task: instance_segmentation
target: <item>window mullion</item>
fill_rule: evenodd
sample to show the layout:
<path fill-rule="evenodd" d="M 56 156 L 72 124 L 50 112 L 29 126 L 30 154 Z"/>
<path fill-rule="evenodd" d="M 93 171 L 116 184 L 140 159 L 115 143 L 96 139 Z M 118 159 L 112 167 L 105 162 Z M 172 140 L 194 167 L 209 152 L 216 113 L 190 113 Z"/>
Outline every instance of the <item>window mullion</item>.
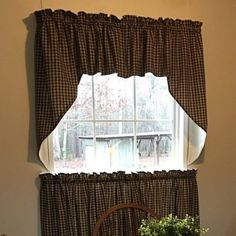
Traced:
<path fill-rule="evenodd" d="M 93 122 L 95 121 L 97 123 L 102 122 L 100 123 L 105 122 L 135 122 L 133 121 L 140 122 L 156 122 L 165 121 L 165 119 L 139 119 L 135 118 L 137 119 L 96 119 L 98 120 L 94 119 L 86 119 L 88 120 L 84 119 L 85 120 L 79 119 L 71 119 L 65 120 L 65 119 L 60 122 L 67 122 L 65 123 L 74 122 Z"/>
<path fill-rule="evenodd" d="M 183 138 L 183 125 L 181 122 L 183 118 L 181 117 L 181 113 L 180 108 L 173 100 L 173 135 L 172 146 L 173 148 L 172 153 L 172 157 L 175 159 L 171 160 L 176 163 L 175 166 L 179 165 L 178 166 L 178 168 L 182 169 L 183 168 L 183 164 L 181 160 L 183 160 Z"/>
<path fill-rule="evenodd" d="M 95 111 L 95 97 L 94 82 L 94 76 L 91 77 L 92 81 L 92 103 L 93 117 L 92 121 L 93 125 L 93 144 L 94 160 L 96 157 L 96 124 L 95 120 L 96 122 Z"/>
<path fill-rule="evenodd" d="M 137 77 L 133 76 L 133 94 L 134 98 L 133 101 L 134 101 L 133 105 L 134 109 L 133 110 L 134 114 L 133 118 L 134 116 L 133 128 L 134 126 L 134 146 L 133 144 L 134 152 L 134 157 L 133 157 L 135 164 L 136 167 L 138 163 L 137 162 L 137 139 L 136 126 L 137 128 L 136 120 L 137 116 L 136 118 L 136 78 Z"/>

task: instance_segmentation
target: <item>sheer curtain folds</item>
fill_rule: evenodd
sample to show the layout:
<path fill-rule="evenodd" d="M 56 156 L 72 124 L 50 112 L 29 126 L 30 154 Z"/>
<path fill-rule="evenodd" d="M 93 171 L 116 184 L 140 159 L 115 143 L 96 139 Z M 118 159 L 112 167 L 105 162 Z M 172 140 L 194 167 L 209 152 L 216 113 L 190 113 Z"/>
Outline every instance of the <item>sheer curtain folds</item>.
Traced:
<path fill-rule="evenodd" d="M 155 19 L 125 15 L 122 19 L 104 14 L 89 14 L 82 12 L 76 14 L 69 11 L 59 10 L 54 11 L 47 9 L 35 12 L 37 23 L 35 42 L 35 70 L 36 92 L 36 114 L 38 149 L 42 143 L 50 134 L 77 97 L 77 86 L 83 73 L 93 75 L 99 72 L 106 74 L 116 73 L 120 76 L 125 78 L 135 75 L 142 76 L 151 71 L 156 76 L 167 76 L 170 92 L 176 100 L 196 124 L 206 131 L 207 127 L 205 84 L 203 56 L 203 48 L 201 34 L 201 23 L 189 20 Z"/>

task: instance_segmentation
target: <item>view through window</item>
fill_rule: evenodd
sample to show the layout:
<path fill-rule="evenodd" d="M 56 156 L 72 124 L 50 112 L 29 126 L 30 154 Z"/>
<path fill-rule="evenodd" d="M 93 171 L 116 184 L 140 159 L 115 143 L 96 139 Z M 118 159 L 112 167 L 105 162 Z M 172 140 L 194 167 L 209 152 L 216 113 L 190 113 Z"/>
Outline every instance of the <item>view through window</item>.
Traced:
<path fill-rule="evenodd" d="M 176 135 L 179 120 L 176 103 L 169 93 L 167 81 L 165 77 L 156 77 L 150 73 L 146 73 L 145 77 L 134 76 L 126 79 L 119 77 L 115 74 L 103 76 L 100 73 L 93 76 L 83 75 L 78 86 L 78 95 L 76 101 L 65 115 L 53 133 L 53 150 L 54 172 L 102 172 L 125 171 L 129 172 L 134 171 L 151 171 L 155 170 L 179 168 L 178 155 L 176 147 L 178 142 L 178 135 Z"/>

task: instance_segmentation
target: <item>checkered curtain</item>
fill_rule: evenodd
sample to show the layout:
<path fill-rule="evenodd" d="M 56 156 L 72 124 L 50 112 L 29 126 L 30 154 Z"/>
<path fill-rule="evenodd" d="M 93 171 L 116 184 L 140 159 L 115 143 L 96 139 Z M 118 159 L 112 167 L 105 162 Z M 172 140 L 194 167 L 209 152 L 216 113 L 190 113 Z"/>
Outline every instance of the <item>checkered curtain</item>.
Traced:
<path fill-rule="evenodd" d="M 118 73 L 119 76 L 126 78 L 134 75 L 143 76 L 147 72 L 151 72 L 156 76 L 167 76 L 170 92 L 190 117 L 201 127 L 206 131 L 207 127 L 204 69 L 203 58 L 203 48 L 201 34 L 201 23 L 188 20 L 156 19 L 132 16 L 125 16 L 121 19 L 103 14 L 88 14 L 81 12 L 77 14 L 68 11 L 47 9 L 35 12 L 37 23 L 35 42 L 35 70 L 36 92 L 36 119 L 37 127 L 38 149 L 42 142 L 53 130 L 57 125 L 62 117 L 72 104 L 77 96 L 77 88 L 82 74 L 94 75 L 98 72 L 105 74 Z"/>
<path fill-rule="evenodd" d="M 178 171 L 147 173 L 126 174 L 122 172 L 108 174 L 104 173 L 99 175 L 95 174 L 90 175 L 86 174 L 58 174 L 60 175 L 44 174 L 40 175 L 41 183 L 40 199 L 41 221 L 42 236 L 90 236 L 94 227 L 96 222 L 103 212 L 114 205 L 122 203 L 138 203 L 154 210 L 160 218 L 171 213 L 180 217 L 184 217 L 186 213 L 192 216 L 199 216 L 198 199 L 198 193 L 196 179 L 196 170 L 189 170 L 187 171 Z M 142 211 L 132 210 L 121 210 L 113 213 L 102 223 L 99 233 L 100 236 L 133 236 L 137 235 L 137 230 L 142 219 L 147 217 Z"/>

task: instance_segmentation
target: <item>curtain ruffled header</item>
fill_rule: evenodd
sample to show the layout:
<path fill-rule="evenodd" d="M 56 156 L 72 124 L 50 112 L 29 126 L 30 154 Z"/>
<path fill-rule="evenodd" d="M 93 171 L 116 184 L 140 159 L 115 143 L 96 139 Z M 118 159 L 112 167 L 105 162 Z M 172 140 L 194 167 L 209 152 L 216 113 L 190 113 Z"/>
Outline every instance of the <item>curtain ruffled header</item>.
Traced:
<path fill-rule="evenodd" d="M 203 52 L 201 33 L 201 23 L 189 20 L 155 19 L 125 15 L 122 19 L 104 14 L 89 14 L 82 12 L 75 14 L 69 11 L 59 10 L 54 11 L 47 9 L 35 12 L 37 23 L 35 42 L 35 69 L 36 91 L 36 110 L 38 145 L 39 148 L 44 139 L 51 133 L 65 113 L 70 107 L 76 98 L 77 94 L 77 86 L 83 73 L 91 75 L 99 72 L 106 74 L 118 73 L 118 75 L 125 78 L 136 75 L 142 76 L 151 71 L 155 76 L 167 76 L 170 92 L 186 112 L 200 127 L 206 131 L 207 123 L 205 86 Z"/>

